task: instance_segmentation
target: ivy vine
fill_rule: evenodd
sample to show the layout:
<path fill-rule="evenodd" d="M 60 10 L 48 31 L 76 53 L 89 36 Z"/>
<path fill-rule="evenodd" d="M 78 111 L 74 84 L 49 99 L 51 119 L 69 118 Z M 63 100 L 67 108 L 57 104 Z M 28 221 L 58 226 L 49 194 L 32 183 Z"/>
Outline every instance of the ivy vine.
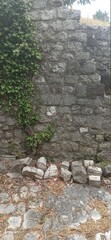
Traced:
<path fill-rule="evenodd" d="M 0 5 L 0 64 L 1 68 L 0 71 L 0 105 L 6 112 L 10 112 L 11 115 L 15 117 L 19 125 L 26 130 L 36 123 L 39 119 L 39 115 L 34 112 L 31 99 L 34 95 L 34 88 L 33 76 L 38 73 L 41 57 L 41 53 L 38 48 L 36 40 L 36 36 L 34 30 L 34 26 L 29 17 L 27 13 L 30 6 L 22 0 L 1 0 Z M 30 147 L 30 138 L 35 143 L 34 139 L 36 139 L 36 143 L 40 141 L 37 138 L 38 134 L 32 134 L 31 130 L 30 133 L 27 137 L 27 141 Z M 49 128 L 50 138 L 53 134 L 52 128 Z M 44 136 L 44 131 L 40 133 L 40 137 L 42 133 L 42 139 L 46 140 Z"/>

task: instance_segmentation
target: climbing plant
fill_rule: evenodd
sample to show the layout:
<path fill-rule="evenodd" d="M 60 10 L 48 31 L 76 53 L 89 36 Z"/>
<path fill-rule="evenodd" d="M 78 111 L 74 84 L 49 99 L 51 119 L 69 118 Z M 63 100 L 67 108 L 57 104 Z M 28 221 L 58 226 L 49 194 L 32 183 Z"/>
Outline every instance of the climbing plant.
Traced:
<path fill-rule="evenodd" d="M 0 5 L 0 107 L 1 107 L 15 117 L 19 125 L 26 130 L 26 129 L 31 127 L 33 124 L 39 120 L 39 116 L 34 112 L 33 107 L 31 103 L 31 100 L 34 95 L 34 89 L 35 89 L 33 80 L 33 76 L 38 73 L 41 58 L 41 54 L 38 48 L 36 40 L 36 36 L 34 32 L 34 26 L 27 13 L 29 9 L 30 5 L 25 3 L 25 1 L 21 0 L 1 0 Z M 35 133 L 32 137 L 32 130 L 28 136 L 35 140 Z M 46 141 L 44 134 L 42 134 L 42 138 Z M 50 136 L 52 132 L 49 128 Z"/>

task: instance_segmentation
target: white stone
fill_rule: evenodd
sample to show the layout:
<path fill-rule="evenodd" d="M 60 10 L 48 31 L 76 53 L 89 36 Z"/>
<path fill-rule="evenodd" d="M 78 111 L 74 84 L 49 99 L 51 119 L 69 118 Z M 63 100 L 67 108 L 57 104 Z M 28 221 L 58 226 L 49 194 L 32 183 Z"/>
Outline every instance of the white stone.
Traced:
<path fill-rule="evenodd" d="M 26 166 L 28 167 L 24 167 L 22 171 L 22 173 L 24 176 L 33 177 L 40 179 L 42 179 L 44 174 L 44 172 L 40 169 L 35 168 L 37 167 L 30 167 Z"/>
<path fill-rule="evenodd" d="M 23 178 L 23 176 L 21 174 L 17 173 L 8 173 L 6 174 L 9 178 L 13 179 L 14 178 Z"/>
<path fill-rule="evenodd" d="M 50 166 L 46 171 L 44 177 L 45 178 L 57 177 L 58 175 L 58 169 L 56 165 L 52 164 Z"/>
<path fill-rule="evenodd" d="M 102 169 L 100 167 L 88 166 L 88 175 L 102 176 Z"/>
<path fill-rule="evenodd" d="M 47 116 L 52 116 L 56 114 L 56 107 L 54 106 L 50 106 L 52 107 L 48 107 L 47 110 Z"/>
<path fill-rule="evenodd" d="M 37 167 L 42 170 L 45 171 L 47 168 L 47 161 L 45 157 L 40 157 L 37 162 Z"/>
<path fill-rule="evenodd" d="M 87 133 L 88 132 L 88 128 L 85 128 L 81 127 L 80 130 L 81 133 Z"/>
<path fill-rule="evenodd" d="M 71 164 L 67 161 L 62 161 L 61 166 L 63 168 L 68 170 L 70 165 Z"/>
<path fill-rule="evenodd" d="M 100 187 L 101 183 L 101 177 L 100 176 L 90 175 L 89 176 L 89 185 L 91 186 Z"/>
<path fill-rule="evenodd" d="M 15 229 L 20 227 L 21 226 L 21 222 L 22 220 L 20 216 L 16 217 L 14 216 L 15 217 L 10 217 L 8 220 L 9 225 L 8 228 Z"/>
<path fill-rule="evenodd" d="M 62 179 L 66 182 L 70 181 L 72 173 L 68 170 L 63 168 L 61 168 L 61 175 Z"/>
<path fill-rule="evenodd" d="M 42 179 L 44 175 L 44 171 L 41 169 L 37 169 L 36 171 L 35 178 L 40 179 Z"/>
<path fill-rule="evenodd" d="M 0 238 L 2 240 L 14 240 L 14 233 L 11 231 L 7 231 L 2 235 L 2 239 Z"/>
<path fill-rule="evenodd" d="M 111 231 L 107 232 L 106 231 L 105 236 L 106 240 L 111 240 Z"/>
<path fill-rule="evenodd" d="M 91 211 L 91 216 L 94 221 L 100 220 L 102 217 L 99 212 L 95 209 Z"/>
<path fill-rule="evenodd" d="M 19 161 L 21 164 L 30 165 L 32 161 L 32 158 L 28 157 L 21 159 L 19 159 Z"/>
<path fill-rule="evenodd" d="M 93 166 L 94 165 L 94 161 L 92 160 L 84 160 L 84 165 L 87 169 L 88 166 Z"/>
<path fill-rule="evenodd" d="M 104 236 L 104 234 L 102 233 L 97 233 L 95 239 L 96 240 L 102 240 Z M 104 240 L 106 240 L 105 237 Z"/>

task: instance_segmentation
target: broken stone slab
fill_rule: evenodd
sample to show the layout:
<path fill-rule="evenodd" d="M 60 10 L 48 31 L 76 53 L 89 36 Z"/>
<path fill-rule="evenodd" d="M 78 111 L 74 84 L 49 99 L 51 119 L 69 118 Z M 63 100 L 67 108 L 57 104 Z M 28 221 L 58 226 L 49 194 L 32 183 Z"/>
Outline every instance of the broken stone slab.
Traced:
<path fill-rule="evenodd" d="M 27 158 L 18 159 L 15 161 L 13 163 L 11 171 L 15 172 L 19 172 L 20 173 L 22 171 L 23 167 L 28 166 L 32 163 L 33 159 L 29 157 L 25 157 Z"/>
<path fill-rule="evenodd" d="M 103 176 L 106 177 L 111 177 L 111 164 L 109 164 L 103 168 Z"/>
<path fill-rule="evenodd" d="M 73 180 L 78 183 L 87 183 L 87 174 L 86 170 L 83 165 L 81 161 L 75 161 L 73 162 L 72 162 L 71 166 L 72 172 Z"/>
<path fill-rule="evenodd" d="M 89 175 L 89 184 L 90 186 L 99 187 L 101 186 L 101 177 L 99 176 Z"/>
<path fill-rule="evenodd" d="M 18 178 L 22 179 L 23 177 L 21 174 L 17 173 L 8 173 L 6 174 L 9 178 L 13 179 L 14 178 Z"/>
<path fill-rule="evenodd" d="M 0 160 L 6 160 L 7 162 L 7 160 L 11 161 L 15 161 L 16 160 L 16 156 L 14 155 L 1 155 L 0 158 Z"/>
<path fill-rule="evenodd" d="M 67 182 L 71 180 L 71 177 L 72 173 L 68 170 L 64 168 L 61 168 L 61 176 L 64 181 Z"/>
<path fill-rule="evenodd" d="M 68 170 L 69 169 L 70 163 L 67 161 L 62 161 L 61 163 L 61 167 Z"/>
<path fill-rule="evenodd" d="M 100 176 L 101 178 L 102 174 L 102 169 L 100 167 L 88 166 L 87 171 L 88 175 Z"/>
<path fill-rule="evenodd" d="M 40 170 L 46 171 L 47 167 L 47 161 L 45 157 L 40 157 L 37 162 L 37 168 L 42 169 Z"/>
<path fill-rule="evenodd" d="M 90 166 L 94 166 L 94 161 L 92 160 L 84 160 L 84 164 L 85 168 L 88 168 Z"/>
<path fill-rule="evenodd" d="M 58 175 L 58 169 L 56 165 L 55 164 L 51 164 L 50 166 L 46 171 L 44 176 L 45 180 L 46 178 L 57 177 Z"/>
<path fill-rule="evenodd" d="M 25 176 L 30 177 L 34 177 L 38 179 L 42 179 L 44 175 L 44 172 L 42 170 L 35 167 L 31 167 L 27 166 L 28 167 L 24 167 L 22 171 L 22 175 Z"/>

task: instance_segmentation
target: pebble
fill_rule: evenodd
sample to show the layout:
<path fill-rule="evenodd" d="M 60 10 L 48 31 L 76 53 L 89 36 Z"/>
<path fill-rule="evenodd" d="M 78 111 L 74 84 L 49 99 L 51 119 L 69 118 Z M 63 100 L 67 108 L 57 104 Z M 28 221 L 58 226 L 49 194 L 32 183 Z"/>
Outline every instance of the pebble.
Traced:
<path fill-rule="evenodd" d="M 15 210 L 15 208 L 13 204 L 5 205 L 7 204 L 0 204 L 0 214 L 9 214 L 14 212 Z"/>
<path fill-rule="evenodd" d="M 27 233 L 24 238 L 24 240 L 37 240 L 39 238 L 39 234 L 37 232 L 33 232 L 31 233 Z"/>
<path fill-rule="evenodd" d="M 17 216 L 13 216 L 9 218 L 8 221 L 9 225 L 8 228 L 15 229 L 20 227 L 21 226 L 21 222 L 22 220 L 20 216 L 15 217 Z"/>
<path fill-rule="evenodd" d="M 94 221 L 100 220 L 102 217 L 99 212 L 95 209 L 91 211 L 91 216 Z"/>

